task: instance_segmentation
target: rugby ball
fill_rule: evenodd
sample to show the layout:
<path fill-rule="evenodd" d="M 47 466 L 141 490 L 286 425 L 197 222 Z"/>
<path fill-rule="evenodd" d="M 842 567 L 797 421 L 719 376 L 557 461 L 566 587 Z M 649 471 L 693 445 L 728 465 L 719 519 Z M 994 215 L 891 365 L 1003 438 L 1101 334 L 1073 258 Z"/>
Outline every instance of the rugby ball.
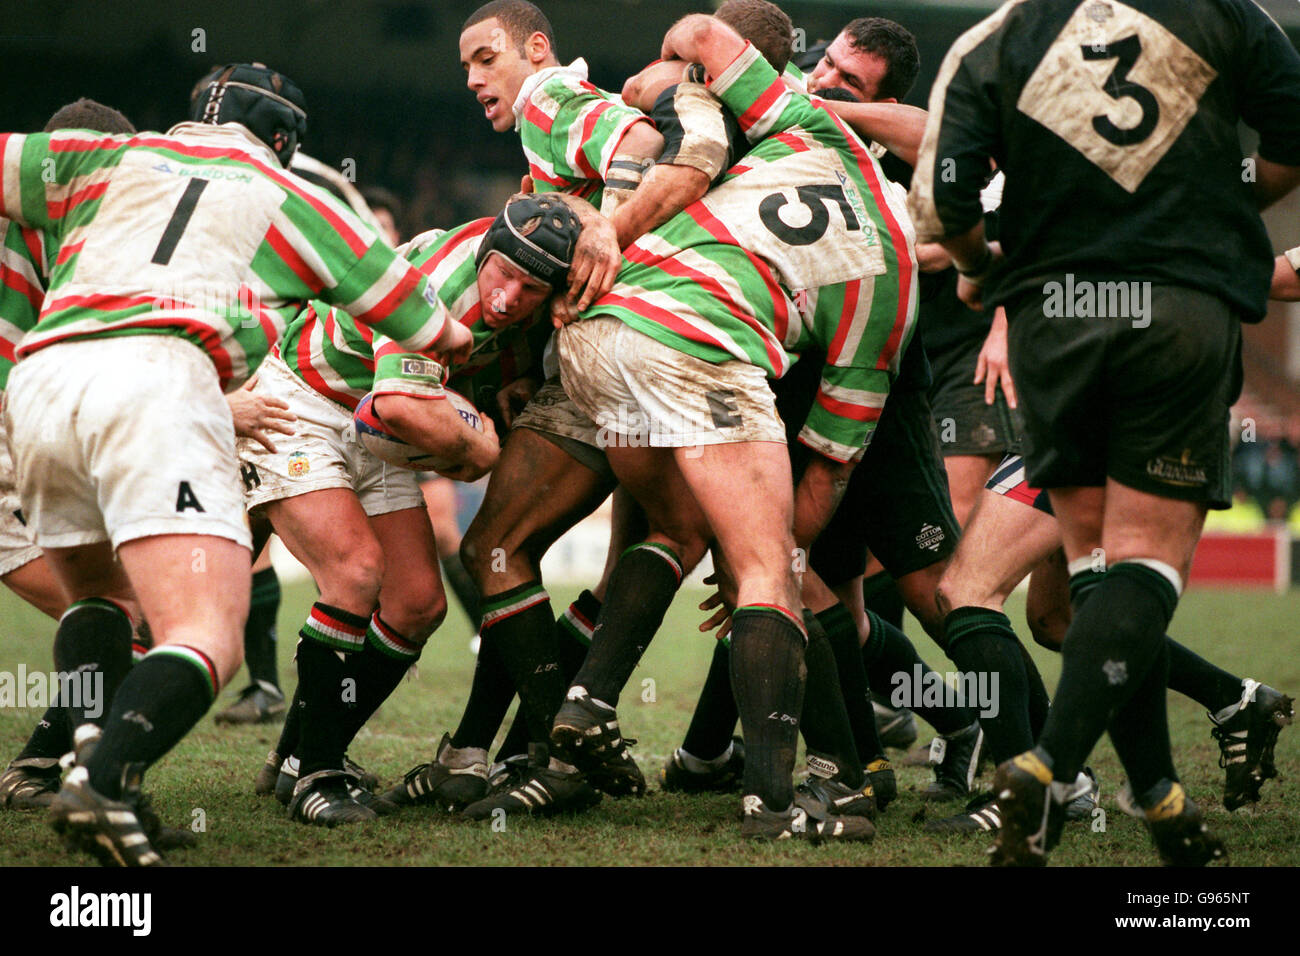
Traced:
<path fill-rule="evenodd" d="M 370 453 L 387 463 L 415 471 L 431 471 L 453 467 L 461 463 L 440 456 L 408 443 L 393 433 L 375 412 L 373 406 L 373 393 L 368 393 L 358 405 L 354 415 L 354 423 L 358 442 Z M 444 389 L 445 398 L 458 413 L 466 426 L 480 433 L 485 432 L 482 415 L 465 397 L 450 389 Z"/>

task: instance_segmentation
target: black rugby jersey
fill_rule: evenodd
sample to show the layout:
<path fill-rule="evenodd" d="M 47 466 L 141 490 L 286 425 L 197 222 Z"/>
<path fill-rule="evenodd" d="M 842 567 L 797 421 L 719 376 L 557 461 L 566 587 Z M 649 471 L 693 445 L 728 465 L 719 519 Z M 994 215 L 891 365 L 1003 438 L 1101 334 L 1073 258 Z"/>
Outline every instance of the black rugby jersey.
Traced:
<path fill-rule="evenodd" d="M 921 242 L 961 233 L 974 226 L 981 213 L 978 195 L 992 156 L 1008 176 L 999 224 L 1006 262 L 987 284 L 986 304 L 1043 286 L 1044 277 L 1072 273 L 1081 277 L 1141 280 L 1199 288 L 1225 299 L 1249 321 L 1265 312 L 1273 255 L 1252 192 L 1251 166 L 1240 148 L 1238 120 L 1260 133 L 1259 156 L 1277 164 L 1300 166 L 1300 56 L 1277 25 L 1250 0 L 1012 0 L 956 41 L 941 68 L 930 97 L 930 117 L 909 202 Z"/>

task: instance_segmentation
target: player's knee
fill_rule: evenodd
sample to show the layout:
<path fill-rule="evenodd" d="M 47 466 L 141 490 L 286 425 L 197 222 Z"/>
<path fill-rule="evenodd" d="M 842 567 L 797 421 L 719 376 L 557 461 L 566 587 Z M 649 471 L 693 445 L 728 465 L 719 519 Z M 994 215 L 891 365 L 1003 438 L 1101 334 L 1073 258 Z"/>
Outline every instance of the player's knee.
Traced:
<path fill-rule="evenodd" d="M 505 551 L 499 543 L 494 543 L 496 537 L 485 534 L 479 527 L 471 527 L 460 543 L 459 554 L 462 563 L 476 585 L 482 588 L 483 584 L 495 570 L 499 572 L 504 570 Z"/>
<path fill-rule="evenodd" d="M 381 604 L 381 614 L 386 622 L 410 639 L 421 642 L 434 632 L 444 621 L 448 607 L 445 596 L 439 587 L 431 581 L 428 586 L 404 588 L 399 602 L 394 607 L 387 602 Z"/>
<path fill-rule="evenodd" d="M 1069 617 L 1050 610 L 1038 611 L 1027 609 L 1027 620 L 1033 639 L 1037 644 L 1050 650 L 1059 652 L 1069 626 Z"/>
<path fill-rule="evenodd" d="M 345 560 L 336 562 L 320 582 L 321 601 L 357 613 L 364 613 L 376 605 L 384 570 L 384 558 L 378 544 L 358 547 L 350 553 Z"/>

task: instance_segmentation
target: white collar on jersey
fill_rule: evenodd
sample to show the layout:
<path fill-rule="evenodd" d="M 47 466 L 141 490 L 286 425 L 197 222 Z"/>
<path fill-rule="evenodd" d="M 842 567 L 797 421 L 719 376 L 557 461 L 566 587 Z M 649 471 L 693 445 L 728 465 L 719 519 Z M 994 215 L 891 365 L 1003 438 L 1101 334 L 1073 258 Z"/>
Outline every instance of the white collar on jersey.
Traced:
<path fill-rule="evenodd" d="M 529 76 L 523 83 L 512 108 L 516 121 L 515 128 L 517 132 L 521 126 L 524 108 L 534 92 L 540 85 L 553 76 L 567 74 L 581 81 L 588 80 L 588 65 L 584 58 L 578 58 L 567 66 L 548 67 Z"/>
<path fill-rule="evenodd" d="M 272 150 L 242 124 L 234 122 L 219 124 L 210 124 L 190 121 L 177 124 L 168 130 L 165 135 L 190 140 L 198 140 L 206 144 L 221 145 L 230 148 L 237 148 L 254 155 L 259 159 L 277 168 L 282 168 L 281 163 Z"/>

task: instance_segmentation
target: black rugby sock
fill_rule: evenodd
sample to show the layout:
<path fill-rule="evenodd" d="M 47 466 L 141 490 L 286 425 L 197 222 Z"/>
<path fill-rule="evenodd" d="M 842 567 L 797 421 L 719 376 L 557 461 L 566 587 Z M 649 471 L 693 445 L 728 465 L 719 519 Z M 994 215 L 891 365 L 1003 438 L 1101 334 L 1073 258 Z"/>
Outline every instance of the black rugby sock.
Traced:
<path fill-rule="evenodd" d="M 683 574 L 681 562 L 668 547 L 644 541 L 627 549 L 615 565 L 584 662 L 572 681 L 572 686 L 585 688 L 589 696 L 614 707 L 646 648 L 658 629 L 679 588 Z"/>
<path fill-rule="evenodd" d="M 281 587 L 274 568 L 267 568 L 253 574 L 249 612 L 244 632 L 245 661 L 251 680 L 278 688 L 277 646 L 276 619 L 281 600 Z"/>
<path fill-rule="evenodd" d="M 1025 672 L 1021 646 L 1005 614 L 979 607 L 963 607 L 952 610 L 944 620 L 944 645 L 949 657 L 963 673 L 974 674 L 992 691 L 996 678 L 996 693 L 988 709 L 993 716 L 985 716 L 982 709 L 979 716 L 994 762 L 1000 763 L 1031 748 L 1034 743 L 1028 711 L 1028 678 Z"/>
<path fill-rule="evenodd" d="M 352 676 L 356 683 L 356 705 L 347 715 L 341 732 L 346 733 L 345 749 L 364 725 L 398 686 L 403 678 L 417 661 L 424 647 L 425 639 L 418 640 L 402 635 L 384 621 L 378 611 L 372 615 L 366 633 L 366 643 L 361 651 L 351 656 Z"/>
<path fill-rule="evenodd" d="M 299 681 L 296 693 L 299 717 L 297 742 L 292 752 L 300 760 L 300 778 L 321 770 L 342 769 L 342 757 L 352 736 L 350 717 L 357 707 L 357 695 L 351 658 L 364 647 L 370 618 L 317 602 L 312 607 L 301 631 L 297 652 Z"/>
<path fill-rule="evenodd" d="M 903 631 L 905 603 L 894 579 L 887 571 L 881 571 L 863 579 L 862 589 L 865 608 L 874 613 L 882 620 L 890 624 L 898 630 Z"/>
<path fill-rule="evenodd" d="M 601 611 L 602 603 L 590 590 L 584 590 L 556 621 L 562 673 L 567 683 L 571 682 L 581 668 L 590 646 L 596 623 Z"/>
<path fill-rule="evenodd" d="M 504 739 L 495 757 L 496 762 L 502 762 L 511 757 L 528 754 L 530 740 L 526 716 L 521 705 L 518 710 Z"/>
<path fill-rule="evenodd" d="M 925 703 L 921 691 L 926 684 L 939 678 L 928 678 L 932 670 L 921 659 L 908 638 L 899 630 L 867 610 L 870 634 L 866 643 L 862 648 L 862 656 L 869 684 L 879 699 L 892 702 L 892 692 L 899 685 L 894 675 L 901 675 L 914 690 L 905 706 L 930 723 L 943 737 L 966 730 L 975 720 L 975 714 L 963 705 L 948 706 L 933 706 Z M 922 683 L 918 686 L 918 673 Z"/>
<path fill-rule="evenodd" d="M 1167 693 L 1169 650 L 1167 642 L 1160 646 L 1145 678 L 1129 700 L 1117 711 L 1109 722 L 1108 729 L 1112 743 L 1129 779 L 1129 784 L 1134 794 L 1141 796 L 1163 779 L 1178 780 L 1173 764 L 1167 718 Z"/>
<path fill-rule="evenodd" d="M 703 761 L 711 761 L 723 755 L 731 744 L 739 715 L 731 685 L 730 641 L 717 640 L 708 671 L 693 714 L 681 747 L 689 755 Z"/>
<path fill-rule="evenodd" d="M 133 668 L 119 687 L 101 737 L 86 764 L 91 786 L 109 799 L 120 799 L 122 791 L 123 771 L 129 767 L 142 771 L 166 754 L 206 713 L 218 690 L 216 671 L 210 659 L 199 650 L 181 645 L 166 645 L 154 649 Z"/>
<path fill-rule="evenodd" d="M 808 752 L 808 767 L 822 776 L 832 777 L 855 789 L 863 784 L 863 771 L 841 688 L 834 653 L 817 618 L 805 610 L 804 621 L 809 633 L 805 653 L 806 683 L 801 716 L 801 729 Z"/>
<path fill-rule="evenodd" d="M 1082 598 L 1062 648 L 1063 662 L 1061 678 L 1039 744 L 1052 759 L 1054 779 L 1071 784 L 1105 728 L 1111 715 L 1126 704 L 1143 682 L 1165 643 L 1164 633 L 1179 598 L 1172 583 L 1161 574 L 1144 565 L 1131 562 L 1116 563 Z"/>
<path fill-rule="evenodd" d="M 1036 741 L 1040 735 L 1046 720 L 1050 707 L 1050 698 L 1041 675 L 1029 651 L 1022 642 L 1018 641 L 1027 679 L 1027 700 L 1030 731 L 1032 739 Z"/>
<path fill-rule="evenodd" d="M 858 630 L 851 614 L 843 605 L 836 603 L 815 616 L 833 652 L 841 689 L 859 760 L 865 765 L 886 757 L 880 740 L 871 700 L 869 685 L 860 650 Z"/>
<path fill-rule="evenodd" d="M 549 741 L 551 726 L 564 697 L 566 685 L 560 670 L 559 645 L 554 616 L 547 593 L 538 581 L 530 581 L 497 595 L 483 598 L 484 616 L 480 632 L 482 642 L 492 644 L 517 688 L 532 742 L 543 743 Z"/>
<path fill-rule="evenodd" d="M 806 673 L 804 663 L 805 637 L 792 615 L 774 608 L 747 606 L 736 609 L 732 617 L 731 669 L 733 688 L 741 719 L 746 748 L 743 787 L 745 795 L 758 795 L 769 810 L 781 812 L 792 806 L 794 793 L 792 776 L 798 742 Z"/>
<path fill-rule="evenodd" d="M 44 714 L 21 751 L 15 759 L 20 760 L 42 759 L 47 760 L 60 758 L 73 749 L 72 730 L 65 712 L 59 706 L 51 706 Z"/>
<path fill-rule="evenodd" d="M 103 726 L 115 692 L 135 663 L 132 652 L 133 626 L 127 613 L 114 602 L 103 598 L 88 598 L 71 604 L 60 618 L 54 642 L 54 662 L 58 673 L 70 676 L 69 694 L 60 694 L 59 703 L 72 729 L 88 722 Z"/>
<path fill-rule="evenodd" d="M 515 685 L 494 644 L 481 639 L 468 698 L 459 724 L 451 736 L 452 746 L 458 748 L 472 747 L 486 749 L 490 747 L 507 714 L 516 693 Z"/>
<path fill-rule="evenodd" d="M 1240 700 L 1242 692 L 1242 680 L 1210 663 L 1171 638 L 1166 637 L 1168 653 L 1168 688 L 1189 697 L 1212 713 L 1216 713 Z"/>

